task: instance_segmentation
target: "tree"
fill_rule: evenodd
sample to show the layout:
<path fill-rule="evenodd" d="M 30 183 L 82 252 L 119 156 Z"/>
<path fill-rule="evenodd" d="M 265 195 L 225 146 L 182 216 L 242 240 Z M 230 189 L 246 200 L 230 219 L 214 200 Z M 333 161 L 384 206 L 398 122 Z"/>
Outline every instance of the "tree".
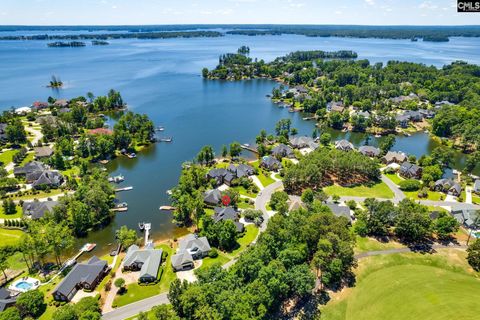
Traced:
<path fill-rule="evenodd" d="M 16 206 L 13 200 L 11 199 L 7 199 L 3 201 L 3 208 L 4 214 L 8 215 L 12 215 L 16 213 Z"/>
<path fill-rule="evenodd" d="M 408 243 L 417 243 L 422 241 L 429 236 L 431 232 L 432 222 L 428 214 L 428 209 L 424 206 L 417 204 L 413 201 L 408 199 L 404 199 L 398 204 L 397 213 L 397 219 L 395 225 L 395 233 L 399 238 Z"/>
<path fill-rule="evenodd" d="M 310 188 L 308 188 L 304 190 L 302 194 L 301 199 L 304 203 L 309 204 L 313 203 L 314 197 L 314 193 L 312 189 Z"/>
<path fill-rule="evenodd" d="M 40 316 L 44 311 L 46 307 L 44 300 L 44 294 L 37 289 L 21 293 L 17 299 L 16 305 L 20 312 L 23 318 L 28 316 L 36 318 Z"/>
<path fill-rule="evenodd" d="M 26 132 L 22 123 L 20 119 L 16 118 L 9 123 L 5 129 L 5 133 L 8 141 L 13 144 L 18 145 L 24 143 L 26 143 L 27 139 L 27 137 Z"/>
<path fill-rule="evenodd" d="M 7 251 L 5 250 L 0 250 L 0 269 L 2 272 L 4 276 L 5 282 L 6 282 L 8 278 L 7 277 L 6 271 L 8 268 L 9 267 Z"/>
<path fill-rule="evenodd" d="M 413 179 L 406 179 L 408 180 L 404 180 L 399 183 L 399 188 L 403 191 L 416 191 L 420 189 L 421 187 L 421 182 L 417 180 Z"/>
<path fill-rule="evenodd" d="M 157 320 L 179 320 L 178 316 L 175 313 L 171 305 L 164 304 L 164 305 L 155 306 L 152 310 L 154 315 Z"/>
<path fill-rule="evenodd" d="M 198 163 L 202 164 L 205 163 L 208 165 L 209 164 L 214 160 L 215 156 L 212 146 L 204 146 L 199 153 L 198 152 L 197 159 Z"/>
<path fill-rule="evenodd" d="M 234 142 L 230 144 L 230 156 L 233 158 L 240 156 L 242 149 L 240 143 L 236 142 Z"/>
<path fill-rule="evenodd" d="M 447 213 L 443 211 L 440 211 L 438 218 L 434 221 L 434 229 L 437 235 L 440 239 L 448 239 L 453 234 L 458 231 L 459 227 L 459 223 L 458 222 L 454 217 Z"/>
<path fill-rule="evenodd" d="M 121 294 L 125 291 L 125 280 L 122 278 L 116 278 L 114 282 L 114 284 L 118 289 L 118 293 Z"/>
<path fill-rule="evenodd" d="M 479 271 L 480 271 L 480 239 L 476 239 L 467 249 L 467 260 L 470 265 L 474 270 Z"/>
<path fill-rule="evenodd" d="M 225 158 L 226 158 L 228 154 L 228 150 L 226 145 L 223 145 L 222 148 L 222 157 Z"/>
<path fill-rule="evenodd" d="M 289 198 L 287 193 L 282 191 L 277 191 L 272 194 L 270 201 L 270 206 L 275 210 L 282 214 L 283 214 L 287 213 L 288 209 L 288 202 Z"/>
<path fill-rule="evenodd" d="M 3 312 L 0 312 L 0 320 L 22 320 L 21 314 L 20 313 L 18 309 L 14 307 L 10 308 L 5 309 Z"/>
<path fill-rule="evenodd" d="M 209 72 L 208 68 L 203 68 L 202 71 L 202 76 L 203 78 L 207 78 L 209 74 Z"/>
<path fill-rule="evenodd" d="M 383 154 L 386 154 L 389 150 L 390 152 L 391 148 L 395 145 L 396 140 L 395 135 L 391 134 L 389 134 L 389 135 L 385 137 L 380 141 L 379 146 L 379 147 Z"/>
<path fill-rule="evenodd" d="M 232 220 L 227 220 L 214 224 L 220 227 L 216 230 L 218 230 L 218 242 L 219 248 L 223 250 L 230 251 L 236 247 L 237 243 L 236 241 L 237 237 L 237 228 Z"/>
<path fill-rule="evenodd" d="M 331 135 L 328 133 L 322 133 L 320 137 L 320 140 L 319 140 L 322 145 L 326 146 L 330 144 L 331 140 Z"/>
<path fill-rule="evenodd" d="M 56 309 L 52 316 L 52 320 L 78 320 L 78 317 L 74 307 L 70 304 L 66 304 L 66 305 L 60 307 Z"/>
<path fill-rule="evenodd" d="M 121 227 L 117 232 L 117 237 L 118 241 L 124 249 L 128 248 L 132 245 L 136 243 L 137 239 L 137 235 L 135 230 L 133 229 L 128 229 L 127 226 L 121 226 Z"/>
<path fill-rule="evenodd" d="M 283 136 L 287 138 L 290 132 L 291 124 L 291 119 L 282 119 L 278 121 L 275 126 L 275 131 L 277 136 Z"/>

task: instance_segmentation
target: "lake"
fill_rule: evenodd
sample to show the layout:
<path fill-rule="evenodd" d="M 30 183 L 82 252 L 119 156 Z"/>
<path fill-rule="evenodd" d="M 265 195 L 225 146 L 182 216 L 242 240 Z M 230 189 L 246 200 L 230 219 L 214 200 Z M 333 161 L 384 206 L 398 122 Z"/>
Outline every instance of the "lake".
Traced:
<path fill-rule="evenodd" d="M 220 38 L 207 38 L 148 40 L 127 39 L 110 41 L 109 46 L 90 46 L 79 48 L 47 48 L 47 41 L 0 41 L 0 105 L 4 110 L 8 108 L 29 105 L 36 100 L 46 100 L 48 96 L 70 98 L 90 92 L 103 95 L 111 88 L 119 90 L 131 109 L 140 113 L 146 113 L 156 124 L 166 127 L 162 135 L 173 137 L 173 143 L 159 143 L 141 152 L 136 159 L 119 158 L 107 166 L 112 174 L 123 174 L 126 179 L 122 186 L 132 185 L 134 190 L 119 194 L 119 199 L 129 203 L 129 212 L 118 213 L 113 223 L 103 230 L 92 233 L 85 241 L 99 243 L 96 254 L 108 251 L 106 244 L 114 242 L 114 231 L 122 225 L 137 229 L 137 222 L 152 222 L 152 233 L 155 240 L 176 236 L 184 232 L 171 224 L 171 213 L 158 211 L 159 206 L 170 203 L 166 191 L 177 183 L 182 162 L 192 160 L 201 147 L 210 144 L 219 152 L 222 145 L 237 141 L 251 144 L 261 129 L 271 132 L 279 119 L 289 117 L 300 134 L 311 135 L 315 122 L 303 121 L 300 113 L 293 114 L 277 107 L 266 97 L 277 84 L 267 80 L 235 82 L 207 81 L 199 77 L 202 67 L 214 68 L 220 54 L 234 51 L 243 44 L 251 47 L 251 56 L 269 60 L 296 50 L 352 50 L 372 62 L 385 62 L 389 60 L 405 60 L 439 66 L 457 60 L 480 64 L 480 38 L 452 38 L 449 43 L 415 42 L 404 40 L 333 38 L 310 38 L 292 35 L 252 37 L 228 35 Z M 437 145 L 426 134 L 421 133 L 408 137 L 398 137 L 395 149 L 420 156 Z M 59 76 L 66 87 L 58 92 L 45 87 L 52 75 Z M 357 145 L 362 145 L 365 138 L 362 134 L 346 133 L 347 138 Z M 346 134 L 336 132 L 338 139 Z M 459 163 L 464 159 L 458 154 Z"/>

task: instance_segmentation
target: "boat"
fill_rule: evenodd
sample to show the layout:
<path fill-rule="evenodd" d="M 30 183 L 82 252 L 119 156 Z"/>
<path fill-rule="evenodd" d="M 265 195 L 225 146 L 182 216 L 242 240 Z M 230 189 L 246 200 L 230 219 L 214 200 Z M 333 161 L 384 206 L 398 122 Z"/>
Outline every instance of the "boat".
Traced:
<path fill-rule="evenodd" d="M 123 202 L 118 204 L 117 203 L 116 208 L 124 208 L 128 207 L 128 203 L 127 202 Z"/>
<path fill-rule="evenodd" d="M 251 146 L 249 145 L 251 144 L 246 143 L 242 144 L 242 146 L 247 147 L 247 148 Z"/>
<path fill-rule="evenodd" d="M 169 137 L 170 138 L 162 138 L 158 140 L 161 142 L 172 142 L 173 138 Z"/>
<path fill-rule="evenodd" d="M 145 223 L 144 222 L 140 222 L 139 224 L 138 222 L 138 226 L 141 231 L 143 231 L 145 227 Z"/>
<path fill-rule="evenodd" d="M 123 182 L 125 179 L 123 175 L 116 175 L 118 176 L 110 177 L 108 179 L 109 182 L 118 183 Z"/>
<path fill-rule="evenodd" d="M 166 210 L 175 210 L 176 208 L 172 206 L 164 205 L 166 206 L 161 206 L 160 205 L 159 210 L 163 211 Z"/>
<path fill-rule="evenodd" d="M 131 159 L 138 157 L 135 155 L 137 154 L 133 152 L 129 154 L 127 154 L 127 157 Z"/>
<path fill-rule="evenodd" d="M 381 138 L 382 136 L 379 134 L 377 134 L 373 137 L 377 138 Z"/>
<path fill-rule="evenodd" d="M 164 127 L 162 126 L 158 126 L 154 129 L 157 131 L 164 131 Z"/>
<path fill-rule="evenodd" d="M 85 252 L 89 252 L 93 250 L 96 246 L 96 244 L 94 243 L 89 243 L 85 244 L 82 248 L 81 251 Z"/>
<path fill-rule="evenodd" d="M 167 190 L 166 193 L 168 195 L 172 195 L 173 191 L 172 193 L 172 190 Z"/>

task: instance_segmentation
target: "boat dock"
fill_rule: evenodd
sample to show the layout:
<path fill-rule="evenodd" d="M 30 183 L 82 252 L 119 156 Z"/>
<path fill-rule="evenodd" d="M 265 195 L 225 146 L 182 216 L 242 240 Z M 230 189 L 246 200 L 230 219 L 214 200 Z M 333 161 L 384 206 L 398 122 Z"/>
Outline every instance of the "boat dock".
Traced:
<path fill-rule="evenodd" d="M 133 187 L 131 186 L 127 186 L 129 187 L 117 188 L 116 187 L 115 192 L 129 191 L 133 189 Z"/>
<path fill-rule="evenodd" d="M 254 148 L 244 145 L 241 145 L 241 148 L 247 150 L 256 154 L 258 154 L 258 150 Z"/>
<path fill-rule="evenodd" d="M 124 212 L 128 211 L 128 207 L 119 207 L 111 209 L 112 212 Z"/>
<path fill-rule="evenodd" d="M 151 223 L 146 223 L 144 224 L 145 238 L 145 246 L 147 246 L 149 242 L 149 235 L 151 227 Z"/>
<path fill-rule="evenodd" d="M 163 211 L 172 210 L 176 210 L 176 208 L 172 206 L 164 205 L 166 206 L 160 206 L 159 210 Z"/>

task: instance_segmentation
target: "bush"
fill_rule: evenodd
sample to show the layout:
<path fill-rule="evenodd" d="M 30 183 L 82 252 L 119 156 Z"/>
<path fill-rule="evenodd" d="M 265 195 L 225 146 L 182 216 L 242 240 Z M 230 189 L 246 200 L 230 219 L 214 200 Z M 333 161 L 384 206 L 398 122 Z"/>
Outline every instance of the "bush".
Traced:
<path fill-rule="evenodd" d="M 420 189 L 421 187 L 421 182 L 417 180 L 411 179 L 406 179 L 408 180 L 401 181 L 399 184 L 399 186 L 402 191 L 416 191 Z"/>
<path fill-rule="evenodd" d="M 212 258 L 217 258 L 218 256 L 218 251 L 214 248 L 212 248 L 208 254 L 209 257 Z"/>

